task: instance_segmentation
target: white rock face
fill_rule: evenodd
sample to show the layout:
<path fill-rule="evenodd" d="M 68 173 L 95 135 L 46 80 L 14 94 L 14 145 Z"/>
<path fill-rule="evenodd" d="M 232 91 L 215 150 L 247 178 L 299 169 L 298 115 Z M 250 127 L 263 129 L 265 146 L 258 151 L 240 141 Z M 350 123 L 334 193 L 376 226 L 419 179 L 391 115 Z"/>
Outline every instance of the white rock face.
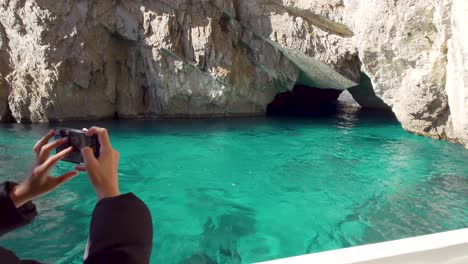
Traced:
<path fill-rule="evenodd" d="M 390 106 L 406 130 L 427 136 L 462 141 L 467 140 L 467 57 L 467 3 L 463 0 L 396 1 L 392 0 L 212 0 L 208 1 L 168 0 L 104 1 L 0 0 L 0 117 L 4 120 L 10 114 L 18 122 L 44 122 L 53 120 L 103 118 L 118 115 L 123 117 L 218 116 L 262 114 L 276 94 L 292 89 L 295 83 L 319 88 L 352 89 L 351 93 L 363 104 Z M 358 86 L 362 73 L 370 77 L 372 87 L 368 82 Z"/>
<path fill-rule="evenodd" d="M 382 1 L 362 0 L 346 0 L 345 4 L 346 8 L 346 22 L 355 33 L 354 39 L 362 64 L 362 70 L 371 78 L 375 94 L 391 107 L 404 128 L 412 132 L 438 138 L 450 139 L 462 141 L 468 140 L 466 126 L 460 117 L 462 112 L 466 113 L 467 101 L 462 102 L 457 97 L 458 104 L 454 102 L 449 106 L 448 94 L 458 93 L 466 95 L 466 83 L 460 83 L 459 78 L 466 80 L 467 76 L 466 71 L 462 65 L 458 64 L 451 67 L 450 53 L 461 53 L 462 47 L 460 38 L 453 32 L 465 29 L 461 24 L 466 23 L 466 16 L 462 17 L 453 12 L 457 5 L 466 5 L 448 0 L 414 1 L 400 1 L 386 0 Z M 452 84 L 454 78 L 458 79 L 457 84 Z M 453 127 L 458 127 L 458 132 L 454 131 Z M 451 46 L 449 39 L 453 39 Z"/>
<path fill-rule="evenodd" d="M 452 5 L 451 34 L 447 47 L 448 48 L 447 79 L 445 88 L 447 93 L 451 114 L 451 119 L 455 138 L 458 138 L 464 141 L 466 147 L 468 148 L 468 33 L 468 2 L 463 0 L 454 0 Z"/>
<path fill-rule="evenodd" d="M 234 1 L 69 1 L 65 2 L 43 0 L 39 1 L 7 1 L 0 10 L 0 22 L 6 29 L 13 71 L 8 76 L 12 88 L 9 94 L 9 107 L 15 120 L 39 122 L 55 120 L 111 117 L 116 113 L 122 117 L 163 116 L 219 116 L 264 113 L 267 104 L 271 102 L 277 93 L 290 90 L 297 82 L 323 88 L 345 89 L 357 84 L 358 79 L 347 78 L 337 73 L 333 67 L 342 67 L 343 63 L 327 64 L 314 59 L 299 51 L 283 47 L 248 28 L 235 19 L 237 9 L 246 5 Z M 347 69 L 342 73 L 359 72 L 356 64 L 352 70 Z M 256 8 L 252 14 L 265 11 Z"/>
<path fill-rule="evenodd" d="M 387 0 L 381 1 L 363 0 L 346 0 L 345 5 L 350 7 L 346 9 L 348 23 L 356 34 L 354 38 L 362 64 L 362 69 L 371 78 L 375 94 L 392 108 L 403 127 L 415 133 L 444 138 L 451 137 L 449 118 L 450 114 L 447 97 L 445 90 L 447 53 L 446 44 L 450 21 L 448 15 L 450 6 L 448 1 L 399 1 Z"/>

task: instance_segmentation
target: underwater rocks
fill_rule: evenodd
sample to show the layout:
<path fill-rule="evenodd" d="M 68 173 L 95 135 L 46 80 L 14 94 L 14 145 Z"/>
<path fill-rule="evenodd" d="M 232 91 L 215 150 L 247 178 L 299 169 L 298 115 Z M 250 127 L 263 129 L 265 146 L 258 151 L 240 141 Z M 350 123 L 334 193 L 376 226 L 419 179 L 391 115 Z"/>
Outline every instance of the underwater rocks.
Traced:
<path fill-rule="evenodd" d="M 379 107 L 391 108 L 404 128 L 412 132 L 438 138 L 462 141 L 468 140 L 467 95 L 467 48 L 463 30 L 467 25 L 467 2 L 462 0 L 401 1 L 341 0 L 324 1 L 238 0 L 189 1 L 185 0 L 90 1 L 13 0 L 0 3 L 0 122 L 10 117 L 19 122 L 47 122 L 53 120 L 94 119 L 118 116 L 123 118 L 225 116 L 264 114 L 276 95 L 292 90 L 295 85 L 342 90 L 353 87 L 350 92 L 363 107 L 374 108 L 377 101 Z M 370 78 L 362 79 L 361 72 Z"/>

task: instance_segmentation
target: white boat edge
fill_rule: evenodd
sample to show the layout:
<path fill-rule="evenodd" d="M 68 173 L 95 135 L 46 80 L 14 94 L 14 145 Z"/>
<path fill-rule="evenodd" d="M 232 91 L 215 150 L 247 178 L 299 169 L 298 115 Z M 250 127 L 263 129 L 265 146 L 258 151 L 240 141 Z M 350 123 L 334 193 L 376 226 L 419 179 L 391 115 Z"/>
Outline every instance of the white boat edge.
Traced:
<path fill-rule="evenodd" d="M 269 261 L 261 262 L 263 264 L 305 263 L 348 264 L 396 264 L 400 263 L 429 264 L 435 263 L 440 264 L 468 264 L 468 228 L 457 230 L 396 240 L 341 249 L 322 252 Z"/>

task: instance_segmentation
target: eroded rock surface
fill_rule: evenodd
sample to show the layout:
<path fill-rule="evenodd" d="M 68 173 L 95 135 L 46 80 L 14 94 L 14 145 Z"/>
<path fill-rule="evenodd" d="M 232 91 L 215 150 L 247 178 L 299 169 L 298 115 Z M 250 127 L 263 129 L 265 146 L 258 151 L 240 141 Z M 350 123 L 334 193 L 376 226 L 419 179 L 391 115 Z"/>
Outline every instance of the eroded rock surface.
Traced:
<path fill-rule="evenodd" d="M 445 90 L 447 58 L 447 39 L 450 32 L 450 13 L 451 1 L 440 0 L 424 1 L 366 1 L 349 0 L 346 4 L 350 7 L 347 11 L 348 23 L 355 33 L 355 42 L 358 49 L 364 72 L 369 76 L 373 84 L 375 94 L 391 107 L 404 128 L 413 132 L 441 138 L 453 138 L 453 133 L 449 119 L 450 113 L 447 97 Z"/>
<path fill-rule="evenodd" d="M 467 3 L 463 0 L 398 1 L 346 0 L 210 0 L 205 1 L 171 0 L 104 1 L 2 0 L 0 6 L 0 119 L 10 115 L 18 122 L 44 122 L 52 120 L 101 118 L 114 116 L 129 117 L 214 116 L 263 114 L 277 94 L 291 90 L 297 84 L 313 87 L 343 89 L 359 86 L 361 71 L 369 77 L 371 82 L 360 86 L 372 90 L 351 92 L 355 97 L 364 94 L 362 105 L 378 102 L 391 107 L 404 128 L 415 133 L 462 142 L 468 140 L 467 92 L 468 74 L 466 70 L 468 51 L 465 31 L 467 27 Z"/>
<path fill-rule="evenodd" d="M 361 79 L 360 77 L 359 85 L 349 88 L 347 91 L 351 93 L 353 98 L 359 105 L 368 110 L 387 111 L 391 109 L 389 105 L 388 105 L 380 98 L 375 94 L 371 79 L 364 73 L 361 73 Z"/>
<path fill-rule="evenodd" d="M 451 35 L 447 44 L 448 55 L 447 62 L 447 78 L 445 88 L 447 93 L 451 116 L 451 121 L 454 132 L 454 137 L 460 139 L 464 140 L 465 145 L 468 149 L 468 36 L 467 32 L 468 28 L 468 2 L 463 0 L 454 0 L 452 6 Z"/>
<path fill-rule="evenodd" d="M 0 22 L 6 27 L 12 66 L 15 70 L 8 77 L 12 88 L 9 94 L 9 105 L 15 120 L 39 122 L 53 120 L 111 117 L 116 113 L 121 117 L 168 116 L 218 116 L 264 113 L 267 104 L 271 102 L 277 93 L 292 89 L 300 77 L 304 83 L 313 83 L 317 87 L 333 87 L 345 89 L 357 83 L 336 72 L 334 68 L 299 51 L 284 47 L 240 23 L 236 8 L 249 8 L 236 1 L 75 1 L 62 2 L 43 0 L 39 1 L 9 1 L 2 4 Z M 265 11 L 256 8 L 252 13 Z"/>

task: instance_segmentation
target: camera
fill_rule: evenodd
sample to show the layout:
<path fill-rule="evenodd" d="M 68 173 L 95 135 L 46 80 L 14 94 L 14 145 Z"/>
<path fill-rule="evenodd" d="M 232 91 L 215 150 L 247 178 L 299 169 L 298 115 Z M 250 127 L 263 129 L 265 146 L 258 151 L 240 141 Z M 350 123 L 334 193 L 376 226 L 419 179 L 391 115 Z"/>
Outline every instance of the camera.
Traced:
<path fill-rule="evenodd" d="M 65 161 L 79 164 L 84 162 L 83 158 L 81 154 L 81 149 L 84 147 L 90 147 L 93 151 L 95 157 L 98 158 L 100 151 L 100 144 L 97 135 L 90 136 L 86 136 L 84 131 L 75 129 L 67 128 L 55 128 L 55 140 L 60 139 L 66 137 L 69 139 L 68 142 L 63 144 L 56 148 L 56 154 L 63 150 L 71 146 L 73 147 L 73 151 L 61 160 Z"/>

